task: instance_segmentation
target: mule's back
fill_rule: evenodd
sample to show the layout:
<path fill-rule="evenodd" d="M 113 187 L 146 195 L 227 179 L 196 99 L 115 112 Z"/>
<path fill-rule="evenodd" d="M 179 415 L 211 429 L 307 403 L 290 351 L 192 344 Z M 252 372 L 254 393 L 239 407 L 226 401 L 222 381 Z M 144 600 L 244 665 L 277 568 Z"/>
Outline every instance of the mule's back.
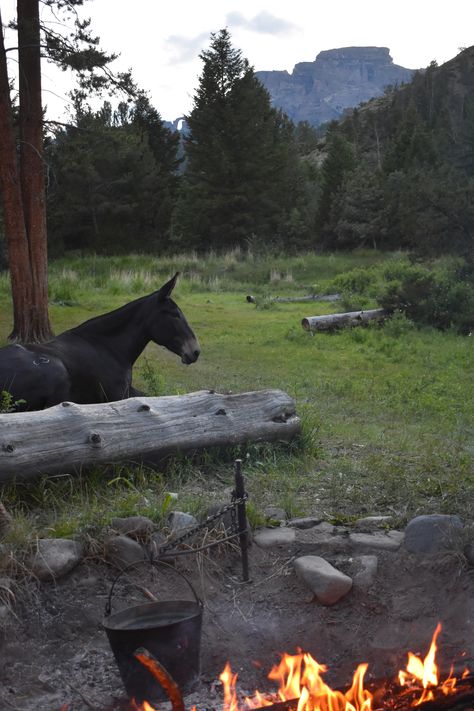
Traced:
<path fill-rule="evenodd" d="M 19 345 L 10 345 L 0 348 L 0 389 L 10 394 L 13 403 L 17 402 L 15 409 L 20 410 L 36 410 L 45 408 L 68 399 L 69 391 L 69 374 L 60 359 L 38 346 L 27 347 Z"/>

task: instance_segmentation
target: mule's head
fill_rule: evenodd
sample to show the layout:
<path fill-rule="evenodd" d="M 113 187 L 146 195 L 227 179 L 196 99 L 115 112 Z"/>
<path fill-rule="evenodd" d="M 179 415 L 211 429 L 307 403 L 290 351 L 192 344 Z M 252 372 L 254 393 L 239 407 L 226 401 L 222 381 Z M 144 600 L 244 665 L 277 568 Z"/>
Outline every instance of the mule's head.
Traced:
<path fill-rule="evenodd" d="M 158 305 L 158 314 L 152 319 L 151 336 L 154 342 L 165 347 L 179 356 L 184 364 L 191 364 L 198 359 L 200 352 L 200 345 L 194 333 L 181 310 L 171 298 L 171 293 L 176 283 L 179 271 L 156 293 Z"/>

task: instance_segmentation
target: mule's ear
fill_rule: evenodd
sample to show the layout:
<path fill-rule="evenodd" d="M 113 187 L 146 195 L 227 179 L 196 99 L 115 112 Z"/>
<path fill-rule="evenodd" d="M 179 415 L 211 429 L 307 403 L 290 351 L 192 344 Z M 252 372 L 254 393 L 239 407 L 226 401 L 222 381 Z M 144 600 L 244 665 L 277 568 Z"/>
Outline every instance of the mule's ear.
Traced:
<path fill-rule="evenodd" d="M 175 286 L 176 285 L 177 279 L 180 273 L 176 272 L 174 276 L 165 284 L 160 288 L 158 292 L 158 296 L 159 300 L 163 300 L 169 297 Z"/>

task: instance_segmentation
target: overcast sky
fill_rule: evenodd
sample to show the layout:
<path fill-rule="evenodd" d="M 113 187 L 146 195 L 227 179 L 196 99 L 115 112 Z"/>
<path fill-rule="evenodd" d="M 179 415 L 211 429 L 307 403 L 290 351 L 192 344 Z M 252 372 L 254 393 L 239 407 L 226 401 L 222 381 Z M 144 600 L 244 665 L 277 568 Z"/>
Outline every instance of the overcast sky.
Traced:
<path fill-rule="evenodd" d="M 202 64 L 198 56 L 201 50 L 209 46 L 210 33 L 228 27 L 234 44 L 257 70 L 285 69 L 291 72 L 296 62 L 313 61 L 321 50 L 350 46 L 389 46 L 394 62 L 408 68 L 426 67 L 433 59 L 441 63 L 456 55 L 461 47 L 474 45 L 474 0 L 336 0 L 183 0 L 163 2 L 159 0 L 92 0 L 85 3 L 80 16 L 91 16 L 93 31 L 100 36 L 103 49 L 121 54 L 116 64 L 117 69 L 131 69 L 136 82 L 149 93 L 152 103 L 164 119 L 172 120 L 190 111 Z M 60 118 L 66 104 L 66 92 L 71 88 L 64 75 L 57 75 L 50 66 L 45 66 L 43 85 L 50 118 Z M 11 18 L 15 7 L 15 0 L 0 0 L 3 22 Z"/>

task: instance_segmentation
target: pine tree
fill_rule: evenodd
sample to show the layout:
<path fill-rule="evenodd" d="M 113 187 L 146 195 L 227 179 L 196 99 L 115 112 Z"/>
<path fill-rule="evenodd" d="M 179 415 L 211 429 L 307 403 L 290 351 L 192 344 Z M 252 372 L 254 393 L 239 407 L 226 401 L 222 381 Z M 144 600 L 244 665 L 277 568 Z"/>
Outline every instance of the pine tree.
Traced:
<path fill-rule="evenodd" d="M 413 167 L 435 164 L 437 157 L 433 137 L 425 122 L 416 108 L 414 101 L 412 99 L 387 149 L 382 165 L 384 172 L 388 173 L 399 170 L 408 170 Z"/>
<path fill-rule="evenodd" d="M 345 177 L 354 167 L 355 163 L 352 145 L 334 128 L 328 137 L 327 144 L 327 154 L 322 167 L 321 186 L 321 195 L 317 220 L 319 226 L 323 229 L 330 219 L 333 202 L 338 192 L 341 188 Z"/>
<path fill-rule="evenodd" d="M 130 108 L 127 104 L 120 104 L 114 113 L 108 101 L 95 113 L 77 106 L 76 125 L 60 132 L 47 150 L 53 178 L 48 198 L 48 217 L 50 229 L 50 242 L 56 250 L 89 248 L 99 252 L 119 252 L 131 249 L 130 235 L 134 235 L 133 250 L 148 251 L 166 247 L 169 236 L 172 209 L 176 192 L 177 138 L 163 126 L 158 114 L 145 98 Z"/>
<path fill-rule="evenodd" d="M 365 247 L 379 248 L 384 246 L 381 233 L 379 216 L 382 208 L 383 195 L 382 190 L 382 177 L 379 171 L 373 169 L 365 163 L 360 163 L 357 168 L 347 174 L 339 191 L 336 195 L 331 207 L 331 228 L 336 238 L 336 245 L 344 249 L 354 249 Z"/>
<path fill-rule="evenodd" d="M 285 116 L 271 107 L 269 94 L 256 78 L 253 70 L 238 50 L 232 47 L 229 33 L 225 29 L 211 36 L 211 47 L 200 55 L 204 65 L 191 114 L 187 119 L 189 134 L 186 140 L 186 169 L 176 218 L 175 233 L 183 245 L 205 249 L 211 247 L 219 250 L 237 245 L 244 245 L 249 238 L 265 241 L 281 239 L 297 185 L 297 159 L 293 135 L 293 127 Z"/>

